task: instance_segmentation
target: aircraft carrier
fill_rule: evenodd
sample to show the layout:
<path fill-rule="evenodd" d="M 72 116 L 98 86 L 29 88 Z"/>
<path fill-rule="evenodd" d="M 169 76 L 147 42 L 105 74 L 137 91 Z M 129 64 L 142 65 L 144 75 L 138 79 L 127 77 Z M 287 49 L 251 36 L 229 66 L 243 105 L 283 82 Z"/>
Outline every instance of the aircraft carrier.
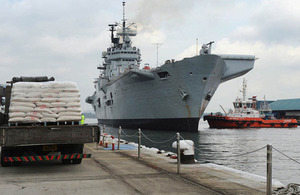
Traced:
<path fill-rule="evenodd" d="M 171 60 L 167 60 L 162 66 L 152 69 L 148 66 L 141 67 L 141 54 L 139 49 L 132 45 L 131 37 L 137 34 L 136 27 L 134 23 L 127 24 L 125 17 L 125 4 L 123 1 L 123 17 L 122 22 L 109 25 L 111 37 L 111 45 L 107 50 L 102 52 L 103 64 L 97 67 L 101 73 L 94 83 L 95 91 L 93 95 L 86 98 L 86 102 L 92 105 L 97 117 L 99 123 L 114 126 L 121 126 L 124 128 L 136 128 L 156 130 L 187 131 L 198 131 L 198 122 L 208 104 L 218 87 L 220 83 L 230 80 L 245 74 L 254 67 L 255 56 L 247 55 L 217 55 L 211 54 L 211 47 L 213 42 L 203 45 L 200 52 L 197 56 L 185 58 L 179 61 Z"/>

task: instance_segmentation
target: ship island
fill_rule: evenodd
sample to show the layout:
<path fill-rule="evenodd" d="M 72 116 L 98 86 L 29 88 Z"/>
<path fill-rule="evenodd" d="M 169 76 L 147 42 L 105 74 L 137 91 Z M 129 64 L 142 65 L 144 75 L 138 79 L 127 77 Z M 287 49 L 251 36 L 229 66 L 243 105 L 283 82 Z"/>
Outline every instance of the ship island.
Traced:
<path fill-rule="evenodd" d="M 125 2 L 123 2 L 123 19 L 118 23 L 108 24 L 111 38 L 111 45 L 106 50 L 102 52 L 103 63 L 97 67 L 99 70 L 99 77 L 95 79 L 94 84 L 95 90 L 94 94 L 86 98 L 86 102 L 92 105 L 99 123 L 100 124 L 125 128 L 138 128 L 152 130 L 187 131 L 198 131 L 198 123 L 206 108 L 218 87 L 222 83 L 243 75 L 250 71 L 254 67 L 254 63 L 256 59 L 254 55 L 216 54 L 211 53 L 213 41 L 203 45 L 198 55 L 191 57 L 187 57 L 181 60 L 175 61 L 174 59 L 166 60 L 164 64 L 155 68 L 151 68 L 147 65 L 141 66 L 141 54 L 140 49 L 133 45 L 131 38 L 137 35 L 136 23 L 126 23 L 125 12 Z"/>

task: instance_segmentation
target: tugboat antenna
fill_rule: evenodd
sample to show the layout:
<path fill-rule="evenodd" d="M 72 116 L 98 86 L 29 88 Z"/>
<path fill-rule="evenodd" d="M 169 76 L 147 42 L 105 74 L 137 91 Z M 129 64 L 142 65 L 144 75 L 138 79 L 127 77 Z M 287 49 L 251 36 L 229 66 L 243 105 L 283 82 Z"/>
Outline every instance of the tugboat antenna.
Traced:
<path fill-rule="evenodd" d="M 241 91 L 243 94 L 243 101 L 247 100 L 246 99 L 246 91 L 247 85 L 247 81 L 244 77 L 243 80 L 243 89 Z"/>

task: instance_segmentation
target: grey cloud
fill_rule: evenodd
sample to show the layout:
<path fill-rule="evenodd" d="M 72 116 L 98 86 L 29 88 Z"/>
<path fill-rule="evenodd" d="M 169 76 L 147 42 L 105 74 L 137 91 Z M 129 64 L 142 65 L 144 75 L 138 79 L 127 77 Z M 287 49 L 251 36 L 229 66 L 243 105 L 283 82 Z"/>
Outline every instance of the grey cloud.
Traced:
<path fill-rule="evenodd" d="M 300 5 L 299 1 L 290 0 L 284 1 L 275 0 L 271 1 L 263 1 L 262 5 L 253 12 L 248 25 L 243 25 L 236 31 L 232 33 L 232 38 L 244 39 L 251 41 L 262 41 L 271 44 L 276 44 L 280 43 L 288 45 L 299 45 L 300 23 Z M 251 31 L 248 30 L 251 29 Z"/>

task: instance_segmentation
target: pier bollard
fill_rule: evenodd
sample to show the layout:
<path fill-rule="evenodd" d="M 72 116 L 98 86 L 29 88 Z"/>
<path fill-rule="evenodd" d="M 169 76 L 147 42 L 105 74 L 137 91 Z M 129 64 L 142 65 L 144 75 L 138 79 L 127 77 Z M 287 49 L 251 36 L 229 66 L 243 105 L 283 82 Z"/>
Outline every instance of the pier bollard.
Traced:
<path fill-rule="evenodd" d="M 118 140 L 118 150 L 120 150 L 120 143 L 121 131 L 121 129 L 122 131 L 121 126 L 119 126 Z"/>
<path fill-rule="evenodd" d="M 180 135 L 181 134 L 177 133 L 177 172 L 179 175 L 180 171 Z"/>
<path fill-rule="evenodd" d="M 108 148 L 108 141 L 105 135 L 105 147 Z"/>
<path fill-rule="evenodd" d="M 267 195 L 271 195 L 272 193 L 272 146 L 273 145 L 269 144 L 267 146 L 267 187 L 266 192 L 267 190 Z"/>
<path fill-rule="evenodd" d="M 115 150 L 115 146 L 114 139 L 112 139 L 112 150 Z"/>
<path fill-rule="evenodd" d="M 99 145 L 102 146 L 103 142 L 103 138 L 104 140 L 103 135 L 104 134 L 100 135 L 100 141 Z"/>
<path fill-rule="evenodd" d="M 138 157 L 140 160 L 141 156 L 141 150 L 140 152 L 141 144 L 141 130 L 139 127 L 138 132 Z"/>

